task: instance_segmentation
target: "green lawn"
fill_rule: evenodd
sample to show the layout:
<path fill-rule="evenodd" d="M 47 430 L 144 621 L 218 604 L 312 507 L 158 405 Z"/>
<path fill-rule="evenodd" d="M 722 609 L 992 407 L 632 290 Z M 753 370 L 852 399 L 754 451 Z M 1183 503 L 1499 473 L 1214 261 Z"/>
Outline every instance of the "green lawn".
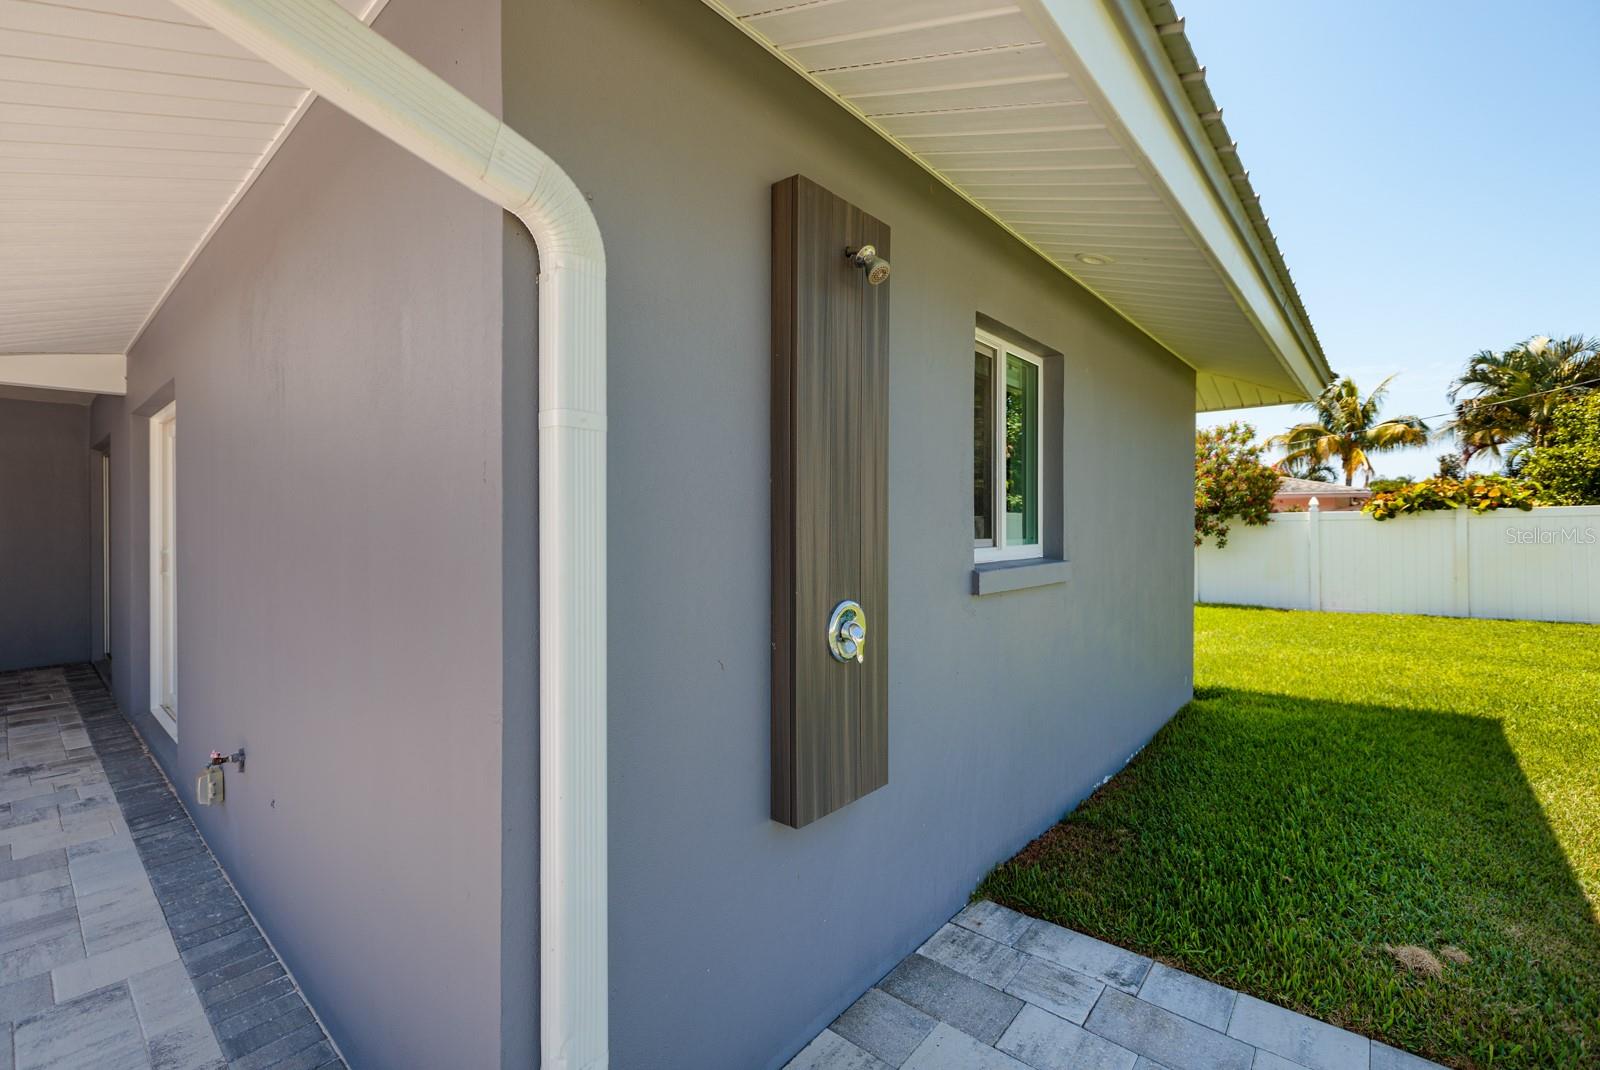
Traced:
<path fill-rule="evenodd" d="M 1457 1067 L 1600 1067 L 1600 626 L 1345 615 L 1209 606 L 1196 609 L 1196 696 L 1125 770 L 980 886 L 980 895 L 1139 951 L 1206 977 Z M 1393 948 L 1429 951 L 1419 969 L 1401 965 Z"/>

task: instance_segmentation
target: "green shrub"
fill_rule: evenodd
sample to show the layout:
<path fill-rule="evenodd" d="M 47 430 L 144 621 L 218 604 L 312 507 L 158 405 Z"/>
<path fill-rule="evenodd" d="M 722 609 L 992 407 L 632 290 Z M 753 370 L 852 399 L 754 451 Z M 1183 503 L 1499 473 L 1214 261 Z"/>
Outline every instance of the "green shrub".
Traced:
<path fill-rule="evenodd" d="M 1553 425 L 1543 445 L 1532 448 L 1522 466 L 1522 476 L 1539 485 L 1541 502 L 1553 505 L 1600 504 L 1600 393 L 1594 393 L 1561 405 L 1553 416 Z"/>
<path fill-rule="evenodd" d="M 1496 509 L 1511 508 L 1528 511 L 1537 503 L 1537 491 L 1533 484 L 1500 476 L 1485 476 L 1473 475 L 1461 480 L 1436 477 L 1414 483 L 1398 490 L 1374 494 L 1362 509 L 1376 520 L 1383 521 L 1404 514 L 1467 507 L 1480 514 Z"/>
<path fill-rule="evenodd" d="M 1410 476 L 1375 479 L 1368 484 L 1368 489 L 1375 494 L 1393 492 L 1408 486 L 1416 481 Z"/>
<path fill-rule="evenodd" d="M 1251 425 L 1237 422 L 1222 427 L 1196 431 L 1194 544 L 1199 547 L 1207 536 L 1213 537 L 1219 548 L 1226 545 L 1230 519 L 1236 518 L 1248 525 L 1265 525 L 1270 520 L 1271 504 L 1281 479 L 1279 473 L 1260 462 L 1262 448 L 1254 444 L 1255 430 Z"/>

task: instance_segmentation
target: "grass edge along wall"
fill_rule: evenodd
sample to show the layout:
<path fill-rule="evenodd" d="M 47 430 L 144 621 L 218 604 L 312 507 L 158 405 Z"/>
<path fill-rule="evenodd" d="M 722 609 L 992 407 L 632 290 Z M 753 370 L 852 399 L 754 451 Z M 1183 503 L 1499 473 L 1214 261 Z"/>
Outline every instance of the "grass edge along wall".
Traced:
<path fill-rule="evenodd" d="M 1600 764 L 1600 629 L 1593 625 L 1386 615 L 1366 617 L 1242 607 L 1201 606 L 1196 609 L 1196 697 L 1121 774 L 980 885 L 980 893 L 1257 996 L 1457 1067 L 1591 1067 L 1600 1050 L 1600 784 L 1592 773 Z"/>

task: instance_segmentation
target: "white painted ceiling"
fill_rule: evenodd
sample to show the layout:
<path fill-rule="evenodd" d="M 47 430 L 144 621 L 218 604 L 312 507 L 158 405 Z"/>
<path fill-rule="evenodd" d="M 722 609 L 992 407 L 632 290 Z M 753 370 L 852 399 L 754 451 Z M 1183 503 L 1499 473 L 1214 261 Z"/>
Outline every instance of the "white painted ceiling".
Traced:
<path fill-rule="evenodd" d="M 1196 408 L 1214 409 L 1303 399 L 1306 390 L 1236 296 L 1228 278 L 1122 125 L 1115 121 L 1052 39 L 1072 38 L 1073 26 L 1057 26 L 1043 3 L 1031 0 L 705 0 L 871 126 L 1198 371 Z M 1256 240 L 1263 232 L 1271 251 L 1263 271 L 1287 316 L 1298 317 L 1312 352 L 1317 346 L 1286 273 L 1270 264 L 1277 251 L 1261 216 Z M 1173 85 L 1204 80 L 1172 69 Z M 1158 31 L 1146 21 L 1148 35 L 1181 33 L 1181 24 Z M 1140 19 L 1161 17 L 1160 11 L 1135 8 Z M 1107 258 L 1108 264 L 1085 263 L 1079 256 Z"/>
<path fill-rule="evenodd" d="M 0 0 L 0 353 L 125 353 L 189 262 L 293 125 L 310 96 L 304 88 L 164 0 Z M 370 21 L 383 0 L 339 0 L 347 9 Z"/>
<path fill-rule="evenodd" d="M 1327 369 L 1241 168 L 1230 157 L 1233 207 L 1253 223 L 1263 280 L 1310 356 L 1296 372 L 1239 289 L 1124 125 L 1073 62 L 1046 0 L 705 0 L 889 140 L 1198 371 L 1196 408 L 1214 409 L 1301 399 L 1311 368 Z M 0 355 L 124 353 L 309 103 L 306 89 L 164 0 L 0 0 Z M 1173 17 L 1165 0 L 1139 0 L 1146 34 L 1162 33 L 1174 86 L 1181 76 L 1195 113 L 1211 100 L 1180 31 L 1150 25 Z M 385 0 L 338 0 L 370 22 Z M 1206 135 L 1225 142 L 1225 131 L 1213 114 Z"/>

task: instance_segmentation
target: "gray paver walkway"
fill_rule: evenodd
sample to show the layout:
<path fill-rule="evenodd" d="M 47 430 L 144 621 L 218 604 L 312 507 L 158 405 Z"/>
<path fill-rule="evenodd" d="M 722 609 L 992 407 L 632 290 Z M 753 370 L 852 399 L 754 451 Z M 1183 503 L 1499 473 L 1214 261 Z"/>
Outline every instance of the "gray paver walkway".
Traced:
<path fill-rule="evenodd" d="M 92 669 L 84 666 L 0 673 L 0 1070 L 333 1070 L 344 1065 L 199 837 L 196 828 Z"/>
<path fill-rule="evenodd" d="M 1438 1065 L 1350 1032 L 1233 991 L 1101 941 L 982 900 L 965 908 L 856 1002 L 788 1064 L 789 1070 L 1286 1070 L 1427 1070 Z"/>

